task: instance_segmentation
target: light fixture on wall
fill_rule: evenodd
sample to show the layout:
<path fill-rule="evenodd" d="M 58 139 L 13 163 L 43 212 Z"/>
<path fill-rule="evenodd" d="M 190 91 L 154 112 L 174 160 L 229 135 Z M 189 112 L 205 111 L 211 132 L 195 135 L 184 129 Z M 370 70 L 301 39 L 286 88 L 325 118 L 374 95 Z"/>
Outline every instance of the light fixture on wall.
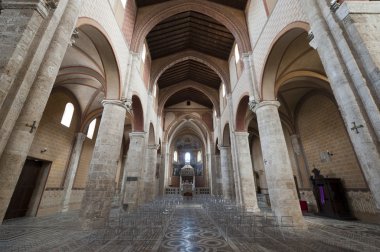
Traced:
<path fill-rule="evenodd" d="M 39 152 L 43 153 L 47 152 L 47 148 L 46 147 L 40 150 L 42 151 Z"/>
<path fill-rule="evenodd" d="M 334 154 L 331 152 L 327 150 L 320 153 L 320 161 L 323 163 L 329 162 L 333 161 L 331 159 Z"/>

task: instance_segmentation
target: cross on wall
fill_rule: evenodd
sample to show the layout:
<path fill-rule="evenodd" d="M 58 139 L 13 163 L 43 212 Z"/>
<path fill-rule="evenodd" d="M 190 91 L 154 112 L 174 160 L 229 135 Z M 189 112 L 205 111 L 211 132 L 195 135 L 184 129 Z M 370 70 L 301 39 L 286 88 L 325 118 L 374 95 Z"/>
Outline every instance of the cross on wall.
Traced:
<path fill-rule="evenodd" d="M 355 131 L 357 135 L 358 133 L 359 135 L 359 130 L 357 129 L 362 128 L 364 127 L 362 124 L 358 125 L 357 126 L 355 122 L 352 122 L 353 126 L 351 129 L 351 131 Z"/>
<path fill-rule="evenodd" d="M 29 132 L 32 133 L 33 133 L 34 129 L 38 128 L 36 126 L 36 120 L 35 122 L 34 120 L 32 125 L 28 124 L 24 125 L 27 127 L 30 127 L 31 128 Z"/>

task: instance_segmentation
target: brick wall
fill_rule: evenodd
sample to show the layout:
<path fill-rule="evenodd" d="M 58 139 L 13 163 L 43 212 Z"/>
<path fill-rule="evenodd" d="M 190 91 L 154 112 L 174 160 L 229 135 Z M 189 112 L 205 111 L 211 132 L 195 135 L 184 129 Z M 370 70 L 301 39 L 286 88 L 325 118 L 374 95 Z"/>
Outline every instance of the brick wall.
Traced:
<path fill-rule="evenodd" d="M 330 99 L 321 95 L 317 95 L 308 99 L 302 107 L 299 113 L 298 125 L 300 138 L 304 147 L 306 157 L 309 169 L 313 169 L 313 165 L 320 169 L 322 175 L 334 178 L 341 178 L 345 188 L 365 188 L 367 187 L 345 128 L 338 109 Z M 334 154 L 331 159 L 331 162 L 321 162 L 320 153 L 327 150 Z"/>
<path fill-rule="evenodd" d="M 129 46 L 131 43 L 132 37 L 134 29 L 135 21 L 137 12 L 137 8 L 135 2 L 136 1 L 130 0 L 127 1 L 126 9 L 124 15 L 124 19 L 123 28 L 122 30 L 128 44 Z"/>
<path fill-rule="evenodd" d="M 53 92 L 49 99 L 41 121 L 39 126 L 28 156 L 44 160 L 51 161 L 52 163 L 46 186 L 48 188 L 61 188 L 64 179 L 66 168 L 68 164 L 78 122 L 78 115 L 74 109 L 74 115 L 69 129 L 60 123 L 66 104 L 72 100 L 65 94 L 60 92 Z M 40 153 L 43 148 L 47 148 L 46 152 Z"/>

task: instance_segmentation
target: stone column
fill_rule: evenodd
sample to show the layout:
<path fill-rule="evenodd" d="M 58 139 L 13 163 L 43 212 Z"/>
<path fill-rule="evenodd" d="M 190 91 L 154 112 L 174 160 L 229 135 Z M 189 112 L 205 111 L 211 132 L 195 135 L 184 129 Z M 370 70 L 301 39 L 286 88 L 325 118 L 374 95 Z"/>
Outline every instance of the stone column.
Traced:
<path fill-rule="evenodd" d="M 152 144 L 154 145 L 148 145 L 148 147 L 146 150 L 146 159 L 143 172 L 142 171 L 142 176 L 140 186 L 140 193 L 139 202 L 142 203 L 152 201 L 156 194 L 156 179 L 155 177 L 157 161 L 157 152 L 159 145 Z"/>
<path fill-rule="evenodd" d="M 302 188 L 309 187 L 311 186 L 310 179 L 309 180 L 310 172 L 307 166 L 304 155 L 303 149 L 300 142 L 298 134 L 294 134 L 290 136 L 293 150 L 294 150 L 296 160 L 297 164 L 297 168 L 299 175 L 300 180 L 301 178 L 300 184 Z"/>
<path fill-rule="evenodd" d="M 234 191 L 232 177 L 232 168 L 230 160 L 231 158 L 231 148 L 228 146 L 218 146 L 218 147 L 220 151 L 220 157 L 221 177 L 222 177 L 221 181 L 222 187 L 223 197 L 227 199 L 234 199 Z"/>
<path fill-rule="evenodd" d="M 66 179 L 65 179 L 63 195 L 62 208 L 62 212 L 68 212 L 72 188 L 77 170 L 79 163 L 83 145 L 86 135 L 80 132 L 81 133 L 77 133 L 76 137 L 76 141 L 73 150 L 71 154 L 69 166 L 66 175 Z"/>
<path fill-rule="evenodd" d="M 24 105 L 27 101 L 32 86 L 41 81 L 40 77 L 44 76 L 45 81 L 50 81 L 56 77 L 55 72 L 59 70 L 56 67 L 56 63 L 61 64 L 62 47 L 66 47 L 72 31 L 82 0 L 68 3 L 70 0 L 60 0 L 57 7 L 50 16 L 48 8 L 45 4 L 45 0 L 31 0 L 27 1 L 13 0 L 1 0 L 1 6 L 0 23 L 2 24 L 0 31 L 2 35 L 0 54 L 2 59 L 0 64 L 0 156 L 1 156 Z"/>
<path fill-rule="evenodd" d="M 2 220 L 5 214 L 24 164 L 35 135 L 36 129 L 41 119 L 56 78 L 60 66 L 67 48 L 68 43 L 75 25 L 81 4 L 81 0 L 69 2 L 60 23 L 47 52 L 43 63 L 40 68 L 38 76 L 34 82 L 31 90 L 18 118 L 0 159 L 0 220 Z M 33 127 L 34 120 L 36 122 Z"/>
<path fill-rule="evenodd" d="M 256 194 L 256 187 L 253 172 L 253 168 L 251 158 L 249 145 L 248 138 L 249 134 L 246 132 L 235 132 L 236 146 L 237 150 L 238 166 L 240 173 L 240 180 L 242 195 L 242 204 L 247 210 L 252 211 L 259 211 Z"/>
<path fill-rule="evenodd" d="M 139 189 L 139 185 L 141 178 L 144 165 L 145 149 L 145 142 L 146 132 L 131 132 L 130 135 L 130 143 L 126 165 L 125 167 L 126 177 L 124 192 L 123 204 L 128 204 L 128 208 L 134 208 L 138 205 Z"/>
<path fill-rule="evenodd" d="M 278 110 L 280 103 L 276 101 L 263 101 L 255 106 L 254 111 L 257 115 L 257 119 L 260 137 L 268 188 L 272 209 L 278 217 L 283 216 L 292 216 L 294 224 L 301 228 L 306 228 L 300 207 L 299 201 L 297 195 L 294 179 L 285 139 Z"/>
<path fill-rule="evenodd" d="M 116 182 L 115 182 L 122 142 L 126 112 L 127 108 L 122 101 L 116 100 L 104 100 L 102 103 L 104 107 L 90 166 L 85 192 L 82 202 L 80 214 L 83 229 L 86 229 L 102 225 L 109 215 L 115 191 Z"/>
<path fill-rule="evenodd" d="M 356 154 L 366 180 L 375 200 L 377 208 L 380 209 L 380 149 L 376 134 L 380 136 L 380 124 L 371 123 L 371 117 L 373 122 L 378 121 L 379 113 L 377 109 L 373 110 L 367 110 L 367 115 L 364 114 L 367 107 L 359 103 L 359 95 L 366 104 L 365 97 L 368 97 L 368 104 L 372 104 L 372 97 L 369 95 L 363 97 L 364 93 L 357 93 L 352 90 L 352 86 L 358 84 L 349 75 L 351 72 L 347 70 L 344 64 L 342 64 L 343 60 L 332 35 L 322 14 L 329 11 L 326 5 L 323 10 L 319 6 L 319 2 L 312 0 L 306 0 L 302 6 L 310 21 L 311 26 L 314 38 L 310 44 L 314 46 L 317 50 L 329 80 L 333 92 Z M 355 129 L 353 122 L 357 126 L 361 125 L 363 127 Z M 368 90 L 366 85 L 362 85 L 364 91 Z M 331 13 L 329 13 L 329 19 L 331 19 Z M 341 39 L 342 44 L 345 41 Z"/>
<path fill-rule="evenodd" d="M 214 169 L 215 173 L 213 174 L 215 183 L 215 187 L 213 190 L 213 195 L 222 195 L 223 193 L 221 169 L 221 164 L 220 166 L 221 160 L 221 159 L 220 155 L 215 154 L 213 157 L 214 159 Z"/>

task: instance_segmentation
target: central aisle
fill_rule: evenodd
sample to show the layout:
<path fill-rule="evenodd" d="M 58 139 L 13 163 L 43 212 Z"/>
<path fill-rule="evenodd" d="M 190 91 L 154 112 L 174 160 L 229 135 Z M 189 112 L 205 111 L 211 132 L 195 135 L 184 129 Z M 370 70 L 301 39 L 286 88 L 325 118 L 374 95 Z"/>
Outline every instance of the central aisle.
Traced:
<path fill-rule="evenodd" d="M 205 212 L 200 205 L 192 204 L 184 204 L 176 208 L 170 221 L 162 242 L 161 243 L 158 251 L 184 251 L 188 252 L 199 251 L 216 251 L 220 252 L 227 251 L 236 251 L 227 243 L 219 230 Z"/>

